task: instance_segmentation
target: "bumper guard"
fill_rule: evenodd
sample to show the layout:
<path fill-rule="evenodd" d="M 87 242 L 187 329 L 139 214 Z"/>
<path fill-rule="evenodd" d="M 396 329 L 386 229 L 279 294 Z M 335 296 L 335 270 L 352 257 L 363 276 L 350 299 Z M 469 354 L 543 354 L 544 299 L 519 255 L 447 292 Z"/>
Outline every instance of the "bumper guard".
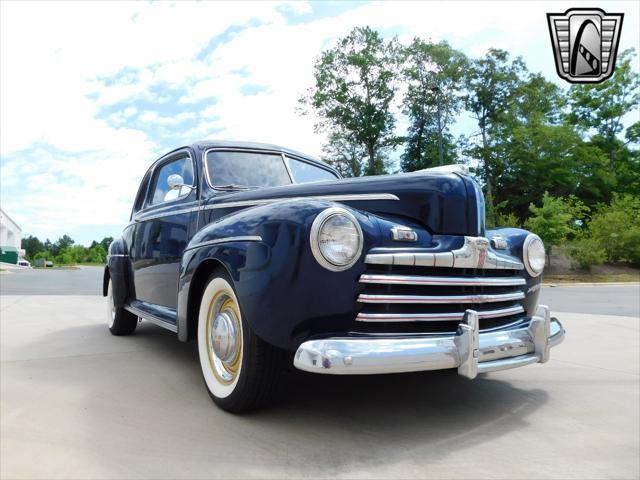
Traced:
<path fill-rule="evenodd" d="M 300 345 L 294 357 L 294 366 L 303 371 L 328 374 L 375 374 L 408 372 L 457 368 L 459 375 L 472 379 L 480 373 L 510 369 L 534 363 L 546 363 L 549 358 L 550 348 L 562 342 L 565 332 L 560 322 L 556 318 L 551 319 L 549 307 L 540 305 L 526 328 L 501 330 L 479 333 L 478 313 L 473 310 L 467 310 L 456 335 L 438 335 L 416 338 L 335 338 L 307 341 Z"/>

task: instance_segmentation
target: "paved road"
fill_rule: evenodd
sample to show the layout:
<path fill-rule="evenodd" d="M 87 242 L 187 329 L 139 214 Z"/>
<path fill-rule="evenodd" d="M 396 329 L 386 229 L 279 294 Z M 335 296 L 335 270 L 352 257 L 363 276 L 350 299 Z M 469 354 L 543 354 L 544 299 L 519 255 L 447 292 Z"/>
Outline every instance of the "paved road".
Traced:
<path fill-rule="evenodd" d="M 275 407 L 243 416 L 234 416 L 218 410 L 209 399 L 201 380 L 195 345 L 179 343 L 171 333 L 143 322 L 132 337 L 113 337 L 106 331 L 104 300 L 97 295 L 3 295 L 0 299 L 0 478 L 297 478 L 301 477 L 326 478 L 639 478 L 640 331 L 638 317 L 566 312 L 560 316 L 567 330 L 567 341 L 553 349 L 550 363 L 488 374 L 471 382 L 448 372 L 362 377 L 333 377 L 293 372 L 287 375 L 285 393 Z M 589 298 L 607 296 L 608 288 L 591 287 Z"/>
<path fill-rule="evenodd" d="M 81 267 L 77 269 L 60 269 L 56 268 L 46 269 L 24 269 L 0 272 L 0 295 L 98 295 L 102 293 L 102 283 L 103 267 Z"/>
<path fill-rule="evenodd" d="M 629 285 L 625 286 L 615 285 L 614 286 L 554 287 L 543 287 L 541 295 L 541 302 L 550 306 L 554 312 L 566 312 L 622 315 L 636 317 L 640 317 L 640 285 Z M 0 275 L 0 294 L 25 295 L 89 295 L 101 293 L 103 271 L 101 267 L 83 267 L 78 270 L 49 270 L 31 269 L 16 271 Z"/>
<path fill-rule="evenodd" d="M 599 285 L 597 286 L 573 286 L 543 287 L 541 294 L 541 303 L 545 303 L 551 307 L 553 311 L 613 315 L 620 315 L 640 318 L 640 285 Z"/>

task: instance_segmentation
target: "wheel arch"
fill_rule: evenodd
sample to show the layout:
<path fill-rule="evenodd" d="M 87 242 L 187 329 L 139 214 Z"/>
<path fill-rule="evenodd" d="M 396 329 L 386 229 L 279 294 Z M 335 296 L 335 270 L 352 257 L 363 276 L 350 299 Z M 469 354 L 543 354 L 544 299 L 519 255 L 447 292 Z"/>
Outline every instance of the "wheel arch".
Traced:
<path fill-rule="evenodd" d="M 186 320 L 184 324 L 186 327 L 186 332 L 181 331 L 184 329 L 179 328 L 179 336 L 180 340 L 187 341 L 196 339 L 197 335 L 198 321 L 198 313 L 202 296 L 207 284 L 207 281 L 216 270 L 224 271 L 231 279 L 231 273 L 225 264 L 217 258 L 206 258 L 199 264 L 194 272 L 190 283 L 187 301 Z"/>

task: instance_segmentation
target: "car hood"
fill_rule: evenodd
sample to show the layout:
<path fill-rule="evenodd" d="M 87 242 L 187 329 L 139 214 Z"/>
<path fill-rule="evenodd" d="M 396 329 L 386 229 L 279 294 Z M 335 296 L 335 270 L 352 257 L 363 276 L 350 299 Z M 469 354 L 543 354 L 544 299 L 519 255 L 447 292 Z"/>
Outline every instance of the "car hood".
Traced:
<path fill-rule="evenodd" d="M 481 192 L 477 184 L 467 176 L 455 173 L 432 173 L 427 171 L 402 174 L 342 179 L 332 181 L 264 188 L 216 195 L 208 202 L 220 205 L 227 203 L 232 207 L 250 206 L 281 199 L 288 199 L 300 197 L 319 197 L 345 204 L 357 209 L 384 217 L 392 217 L 401 221 L 403 217 L 422 225 L 435 234 L 482 235 L 484 228 L 484 203 Z"/>

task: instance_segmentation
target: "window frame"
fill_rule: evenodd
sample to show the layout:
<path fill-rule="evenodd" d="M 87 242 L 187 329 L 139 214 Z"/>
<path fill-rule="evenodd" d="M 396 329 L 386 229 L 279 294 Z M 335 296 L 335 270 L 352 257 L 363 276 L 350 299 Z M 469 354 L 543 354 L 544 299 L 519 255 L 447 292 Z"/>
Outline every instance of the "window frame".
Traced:
<path fill-rule="evenodd" d="M 197 166 L 192 154 L 188 147 L 177 151 L 172 152 L 159 160 L 151 167 L 150 172 L 151 172 L 147 186 L 147 190 L 145 195 L 144 206 L 138 213 L 147 211 L 148 210 L 173 204 L 184 201 L 191 195 L 191 193 L 175 199 L 155 204 L 151 204 L 151 186 L 153 185 L 155 178 L 157 172 L 164 166 L 175 161 L 188 157 L 191 161 L 193 172 L 193 181 L 191 185 L 196 192 L 196 199 L 198 199 L 198 193 Z"/>
<path fill-rule="evenodd" d="M 137 213 L 144 210 L 146 208 L 145 203 L 146 203 L 147 193 L 152 174 L 152 168 L 149 168 L 143 177 L 140 183 L 137 194 L 136 194 L 132 210 L 130 217 L 130 221 L 134 218 Z"/>

